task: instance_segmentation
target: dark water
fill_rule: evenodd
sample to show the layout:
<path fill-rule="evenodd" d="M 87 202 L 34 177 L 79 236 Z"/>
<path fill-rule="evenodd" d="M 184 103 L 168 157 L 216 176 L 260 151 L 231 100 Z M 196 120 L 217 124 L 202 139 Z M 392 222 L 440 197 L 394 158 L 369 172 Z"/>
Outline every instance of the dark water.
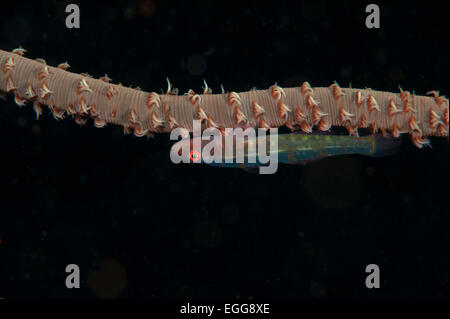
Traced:
<path fill-rule="evenodd" d="M 0 170 L 0 298 L 30 297 L 61 298 L 85 297 L 162 298 L 182 297 L 271 298 L 448 298 L 448 140 L 432 138 L 433 149 L 417 150 L 406 136 L 401 151 L 392 157 L 378 158 L 355 156 L 336 157 L 303 166 L 281 166 L 275 175 L 263 176 L 239 170 L 196 165 L 172 165 L 169 156 L 170 142 L 166 134 L 150 140 L 123 135 L 121 127 L 94 128 L 92 124 L 80 128 L 73 120 L 55 121 L 48 112 L 37 122 L 31 108 L 18 109 L 10 98 L 0 102 L 0 144 L 2 164 Z M 2 4 L 0 15 L 0 49 L 9 50 L 24 45 L 30 58 L 44 57 L 51 66 L 68 60 L 74 72 L 87 72 L 96 77 L 106 73 L 116 82 L 150 91 L 164 89 L 166 76 L 184 93 L 190 88 L 201 90 L 204 78 L 216 93 L 222 83 L 227 90 L 244 91 L 254 87 L 265 88 L 276 82 L 282 86 L 298 86 L 307 79 L 313 86 L 329 86 L 335 79 L 341 86 L 368 87 L 379 90 L 398 91 L 398 85 L 422 95 L 434 88 L 448 95 L 448 3 L 429 1 L 418 6 L 406 1 L 378 1 L 381 11 L 381 30 L 365 29 L 365 1 L 278 1 L 272 4 L 193 1 L 182 2 L 141 0 L 100 3 L 95 1 L 81 3 L 81 29 L 65 29 L 65 1 L 18 1 Z M 64 286 L 66 265 L 74 263 L 81 268 L 82 288 L 69 290 Z M 369 290 L 365 285 L 365 266 L 374 263 L 381 268 L 381 288 Z"/>

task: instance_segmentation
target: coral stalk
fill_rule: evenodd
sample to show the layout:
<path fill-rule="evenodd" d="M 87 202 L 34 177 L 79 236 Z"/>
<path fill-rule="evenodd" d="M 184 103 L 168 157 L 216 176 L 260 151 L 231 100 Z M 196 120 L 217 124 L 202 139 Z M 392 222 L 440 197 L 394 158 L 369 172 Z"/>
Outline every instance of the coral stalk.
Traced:
<path fill-rule="evenodd" d="M 351 135 L 357 135 L 360 128 L 368 128 L 375 132 L 391 132 L 394 137 L 407 132 L 417 147 L 428 144 L 427 136 L 448 136 L 448 115 L 449 105 L 448 100 L 436 91 L 427 92 L 431 96 L 422 96 L 402 90 L 397 93 L 385 92 L 368 89 L 342 88 L 335 82 L 328 87 L 312 88 L 307 81 L 298 87 L 284 88 L 274 85 L 264 90 L 252 90 L 245 92 L 231 92 L 213 95 L 207 86 L 201 94 L 190 90 L 184 95 L 174 94 L 171 84 L 165 94 L 144 91 L 110 83 L 110 79 L 106 76 L 99 79 L 95 79 L 85 74 L 67 72 L 68 64 L 64 62 L 57 67 L 48 66 L 43 60 L 34 60 L 24 57 L 25 50 L 21 48 L 9 52 L 0 50 L 0 90 L 14 95 L 16 103 L 21 106 L 31 102 L 39 117 L 42 110 L 41 105 L 47 105 L 57 120 L 71 114 L 78 123 L 83 124 L 89 117 L 94 119 L 95 126 L 102 127 L 107 123 L 121 125 L 126 130 L 138 136 L 143 136 L 156 132 L 168 132 L 177 127 L 183 127 L 192 132 L 193 119 L 201 120 L 205 127 L 227 128 L 238 127 L 260 127 L 264 128 L 286 126 L 291 129 L 312 132 L 313 128 L 324 131 L 333 126 L 345 126 Z"/>

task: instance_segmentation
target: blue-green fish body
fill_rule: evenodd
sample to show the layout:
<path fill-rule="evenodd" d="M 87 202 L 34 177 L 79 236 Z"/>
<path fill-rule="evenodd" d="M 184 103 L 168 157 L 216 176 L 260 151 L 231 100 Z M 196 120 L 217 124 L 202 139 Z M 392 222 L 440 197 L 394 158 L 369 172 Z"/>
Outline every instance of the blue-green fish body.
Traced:
<path fill-rule="evenodd" d="M 386 138 L 380 135 L 371 135 L 362 137 L 338 135 L 312 135 L 290 134 L 278 135 L 278 160 L 280 163 L 297 164 L 305 163 L 309 161 L 337 155 L 352 154 L 357 154 L 369 156 L 385 156 L 393 154 L 400 146 L 401 140 L 390 137 Z"/>

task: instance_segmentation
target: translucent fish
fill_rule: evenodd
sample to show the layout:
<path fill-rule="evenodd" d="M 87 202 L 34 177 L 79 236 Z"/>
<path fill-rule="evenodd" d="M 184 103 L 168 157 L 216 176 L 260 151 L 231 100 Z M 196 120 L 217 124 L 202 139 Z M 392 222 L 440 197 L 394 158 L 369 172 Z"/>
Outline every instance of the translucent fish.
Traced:
<path fill-rule="evenodd" d="M 202 137 L 182 140 L 177 143 L 179 147 L 184 143 L 185 149 L 189 148 L 189 159 L 185 156 L 183 162 L 189 162 L 205 163 L 210 165 L 224 167 L 253 168 L 267 165 L 268 160 L 275 160 L 279 163 L 298 165 L 332 156 L 351 154 L 357 154 L 375 157 L 392 155 L 398 150 L 401 144 L 401 138 L 385 137 L 381 135 L 371 135 L 358 137 L 341 135 L 319 135 L 290 133 L 292 134 L 275 134 L 264 136 L 258 136 L 253 139 L 232 137 L 232 146 L 233 152 L 226 154 L 225 149 L 227 143 L 224 137 L 209 139 Z M 271 148 L 271 141 L 277 145 Z M 238 149 L 242 150 L 239 157 Z M 210 159 L 205 161 L 205 157 Z"/>

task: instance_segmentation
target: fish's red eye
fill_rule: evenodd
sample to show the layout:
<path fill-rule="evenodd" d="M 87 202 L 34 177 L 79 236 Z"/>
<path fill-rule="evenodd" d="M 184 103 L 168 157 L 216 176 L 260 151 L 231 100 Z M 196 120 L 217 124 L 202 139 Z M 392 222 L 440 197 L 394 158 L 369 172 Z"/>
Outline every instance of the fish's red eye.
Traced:
<path fill-rule="evenodd" d="M 200 155 L 199 152 L 195 151 L 192 151 L 190 154 L 190 159 L 194 162 L 198 161 L 200 159 Z"/>

